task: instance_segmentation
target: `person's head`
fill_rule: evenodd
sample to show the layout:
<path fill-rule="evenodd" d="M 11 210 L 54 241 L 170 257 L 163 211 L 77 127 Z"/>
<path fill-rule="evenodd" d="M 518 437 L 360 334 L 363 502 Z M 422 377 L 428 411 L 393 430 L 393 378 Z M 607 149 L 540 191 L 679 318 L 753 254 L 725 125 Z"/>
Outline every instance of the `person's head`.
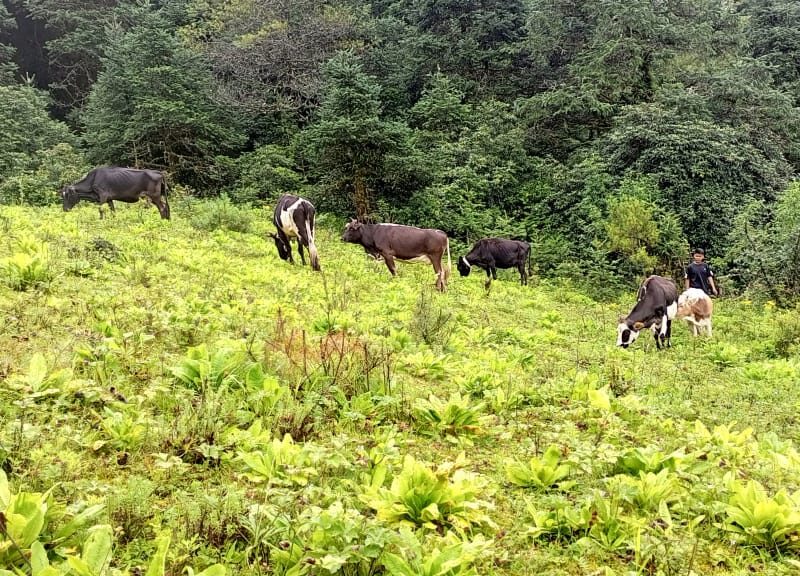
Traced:
<path fill-rule="evenodd" d="M 695 263 L 699 263 L 703 261 L 705 257 L 704 254 L 704 250 L 701 248 L 696 248 L 693 252 L 693 259 Z"/>

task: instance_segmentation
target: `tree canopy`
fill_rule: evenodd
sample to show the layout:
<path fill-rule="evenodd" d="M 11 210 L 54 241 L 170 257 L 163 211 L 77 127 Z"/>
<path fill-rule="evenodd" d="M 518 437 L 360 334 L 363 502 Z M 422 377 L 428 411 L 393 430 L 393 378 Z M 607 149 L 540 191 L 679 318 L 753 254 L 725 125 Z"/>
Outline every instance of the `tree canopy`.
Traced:
<path fill-rule="evenodd" d="M 615 271 L 622 282 L 636 275 L 676 267 L 686 246 L 702 246 L 738 279 L 742 250 L 736 226 L 774 226 L 774 245 L 787 249 L 785 226 L 776 221 L 800 165 L 800 9 L 791 0 L 677 0 L 643 3 L 630 0 L 494 0 L 490 1 L 364 0 L 233 0 L 5 0 L 0 11 L 0 85 L 10 88 L 15 117 L 1 178 L 17 177 L 37 164 L 23 161 L 58 143 L 38 136 L 22 144 L 14 135 L 33 121 L 33 132 L 77 147 L 87 161 L 162 168 L 199 196 L 226 194 L 235 202 L 269 202 L 284 190 L 303 194 L 337 214 L 440 227 L 461 243 L 492 234 L 529 239 L 538 248 L 535 257 L 541 272 L 602 277 Z M 658 231 L 631 245 L 633 229 Z M 41 100 L 25 83 L 49 92 L 50 101 Z M 47 113 L 68 123 L 53 124 Z"/>

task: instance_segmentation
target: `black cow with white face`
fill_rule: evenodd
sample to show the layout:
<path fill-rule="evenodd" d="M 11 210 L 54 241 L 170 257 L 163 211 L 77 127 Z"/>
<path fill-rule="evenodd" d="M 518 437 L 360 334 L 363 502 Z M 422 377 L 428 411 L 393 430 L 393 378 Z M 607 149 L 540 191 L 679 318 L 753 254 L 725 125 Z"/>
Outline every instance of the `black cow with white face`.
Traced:
<path fill-rule="evenodd" d="M 274 223 L 277 229 L 277 234 L 271 234 L 277 248 L 280 258 L 294 264 L 290 242 L 290 238 L 296 238 L 298 243 L 298 251 L 303 265 L 305 265 L 303 246 L 307 248 L 309 252 L 312 270 L 321 271 L 317 250 L 314 239 L 315 227 L 315 207 L 307 200 L 296 196 L 285 194 L 279 199 L 274 211 Z"/>
<path fill-rule="evenodd" d="M 158 209 L 162 219 L 170 219 L 170 209 L 166 198 L 167 194 L 167 185 L 163 174 L 155 170 L 124 168 L 119 167 L 99 167 L 91 171 L 81 180 L 73 184 L 64 186 L 61 190 L 64 211 L 70 211 L 80 200 L 84 200 L 99 203 L 100 217 L 103 217 L 102 205 L 107 204 L 112 212 L 115 212 L 114 201 L 120 201 L 130 203 L 138 202 L 142 198 L 148 198 Z"/>
<path fill-rule="evenodd" d="M 671 327 L 672 319 L 676 316 L 678 307 L 678 298 L 676 286 L 670 279 L 654 275 L 648 277 L 642 284 L 637 293 L 637 302 L 627 317 L 621 317 L 619 323 L 617 345 L 626 348 L 635 341 L 642 329 L 650 328 L 653 332 L 657 348 L 667 347 L 671 346 Z"/>
<path fill-rule="evenodd" d="M 530 268 L 530 246 L 527 242 L 497 238 L 486 238 L 476 243 L 468 254 L 459 258 L 457 262 L 457 268 L 462 276 L 468 276 L 472 267 L 476 266 L 485 270 L 488 277 L 484 286 L 488 289 L 493 279 L 497 280 L 497 269 L 517 268 L 520 274 L 521 285 L 526 285 Z"/>

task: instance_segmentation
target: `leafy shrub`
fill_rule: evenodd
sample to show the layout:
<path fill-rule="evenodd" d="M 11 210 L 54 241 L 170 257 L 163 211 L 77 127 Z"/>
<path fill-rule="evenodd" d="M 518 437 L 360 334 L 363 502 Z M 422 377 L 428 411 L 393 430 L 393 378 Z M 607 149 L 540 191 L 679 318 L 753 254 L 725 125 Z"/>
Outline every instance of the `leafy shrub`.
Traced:
<path fill-rule="evenodd" d="M 103 509 L 102 505 L 89 506 L 78 512 L 67 512 L 65 506 L 53 498 L 52 489 L 44 493 L 32 492 L 21 492 L 13 493 L 5 473 L 0 469 L 0 518 L 2 522 L 0 533 L 0 566 L 16 570 L 7 574 L 24 573 L 24 566 L 30 566 L 27 557 L 32 554 L 42 559 L 45 544 L 50 549 L 55 548 L 64 558 L 80 540 L 78 536 L 80 531 L 95 519 Z M 107 534 L 110 542 L 110 528 L 101 526 L 94 528 Z"/>
<path fill-rule="evenodd" d="M 0 123 L 4 136 L 0 145 L 0 180 L 30 167 L 31 159 L 37 152 L 51 148 L 62 142 L 68 142 L 74 139 L 65 123 L 50 119 L 48 112 L 49 99 L 46 93 L 27 85 L 1 85 L 0 90 L 0 99 L 4 104 L 0 110 Z M 0 193 L 0 202 L 4 199 Z"/>
<path fill-rule="evenodd" d="M 460 468 L 466 463 L 462 454 L 456 462 L 447 462 L 432 470 L 409 455 L 405 457 L 401 471 L 393 480 L 390 488 L 370 487 L 363 497 L 364 501 L 377 512 L 378 518 L 390 524 L 398 524 L 412 529 L 423 528 L 434 530 L 445 528 L 453 528 L 461 534 L 470 533 L 474 527 L 484 526 L 493 527 L 494 523 L 486 512 L 494 507 L 490 502 L 480 499 L 479 495 L 488 496 L 486 482 L 480 477 Z"/>
<path fill-rule="evenodd" d="M 50 284 L 55 277 L 55 273 L 50 262 L 46 245 L 37 246 L 31 243 L 23 243 L 22 247 L 23 251 L 15 253 L 11 257 L 0 259 L 0 272 L 5 283 L 14 290 L 23 291 L 34 289 L 48 288 Z"/>
<path fill-rule="evenodd" d="M 519 462 L 511 462 L 506 465 L 506 476 L 509 481 L 518 486 L 536 488 L 540 490 L 546 490 L 557 485 L 561 489 L 567 489 L 575 483 L 561 481 L 570 474 L 571 465 L 560 463 L 561 451 L 555 446 L 550 446 L 545 452 L 541 458 L 534 457 L 526 464 Z"/>
<path fill-rule="evenodd" d="M 788 358 L 796 355 L 800 348 L 800 316 L 797 309 L 790 313 L 781 315 L 777 317 L 776 322 L 774 342 L 774 350 L 776 355 L 783 358 Z"/>
<path fill-rule="evenodd" d="M 232 198 L 237 202 L 260 202 L 274 200 L 282 193 L 298 192 L 302 187 L 302 177 L 293 168 L 294 162 L 287 150 L 277 145 L 265 145 L 243 155 L 236 159 L 234 168 L 238 177 L 234 188 L 231 192 Z"/>
<path fill-rule="evenodd" d="M 726 508 L 727 517 L 724 525 L 734 536 L 736 540 L 744 544 L 762 547 L 768 551 L 777 553 L 800 550 L 800 493 L 791 496 L 781 490 L 772 497 L 768 497 L 763 487 L 758 482 L 750 480 L 745 486 L 734 480 L 732 487 L 733 493 Z"/>
<path fill-rule="evenodd" d="M 79 180 L 89 169 L 82 155 L 69 144 L 61 143 L 52 148 L 40 151 L 31 156 L 25 167 L 15 172 L 4 179 L 0 179 L 0 204 L 50 205 L 62 201 L 59 193 L 61 186 Z"/>
<path fill-rule="evenodd" d="M 436 344 L 445 347 L 453 331 L 452 321 L 453 313 L 445 305 L 438 303 L 431 289 L 426 288 L 421 291 L 416 303 L 411 324 L 409 328 L 410 332 L 430 346 Z"/>
<path fill-rule="evenodd" d="M 432 393 L 427 399 L 418 399 L 414 408 L 414 415 L 423 430 L 448 436 L 471 435 L 477 433 L 480 429 L 482 419 L 481 414 L 485 404 L 471 404 L 469 396 L 463 397 L 456 392 L 445 402 Z"/>
<path fill-rule="evenodd" d="M 391 531 L 373 522 L 369 521 L 356 510 L 345 508 L 340 501 L 325 508 L 314 506 L 306 509 L 292 522 L 293 534 L 291 542 L 285 541 L 282 550 L 279 546 L 273 553 L 276 563 L 288 570 L 285 574 L 303 574 L 302 569 L 311 564 L 320 566 L 328 573 L 338 573 L 355 576 L 369 576 L 374 573 L 374 565 L 383 552 L 392 535 Z"/>
<path fill-rule="evenodd" d="M 480 535 L 469 541 L 461 541 L 450 532 L 430 548 L 417 540 L 416 536 L 408 531 L 402 531 L 403 542 L 399 545 L 402 549 L 402 554 L 386 553 L 382 558 L 382 562 L 389 575 L 394 576 L 478 576 L 473 565 L 478 558 L 488 550 L 490 544 Z"/>
<path fill-rule="evenodd" d="M 246 209 L 235 205 L 226 195 L 216 199 L 193 203 L 192 208 L 192 215 L 189 222 L 194 228 L 206 231 L 221 230 L 228 230 L 236 232 L 249 232 L 252 222 L 252 213 Z"/>

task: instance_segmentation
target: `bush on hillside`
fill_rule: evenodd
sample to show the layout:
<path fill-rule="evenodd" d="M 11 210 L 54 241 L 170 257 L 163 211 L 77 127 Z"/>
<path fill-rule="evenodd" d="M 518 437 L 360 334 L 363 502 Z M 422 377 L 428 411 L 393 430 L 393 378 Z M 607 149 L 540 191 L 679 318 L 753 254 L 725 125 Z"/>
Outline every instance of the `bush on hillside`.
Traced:
<path fill-rule="evenodd" d="M 223 229 L 238 232 L 248 232 L 252 222 L 252 214 L 249 209 L 233 204 L 228 196 L 224 195 L 220 198 L 196 203 L 190 205 L 191 212 L 190 225 L 197 229 L 207 231 Z"/>
<path fill-rule="evenodd" d="M 27 159 L 26 167 L 9 176 L 0 182 L 0 204 L 15 204 L 46 205 L 60 202 L 59 190 L 63 185 L 74 182 L 82 178 L 90 169 L 82 155 L 69 144 L 61 143 L 53 147 L 36 153 Z"/>

